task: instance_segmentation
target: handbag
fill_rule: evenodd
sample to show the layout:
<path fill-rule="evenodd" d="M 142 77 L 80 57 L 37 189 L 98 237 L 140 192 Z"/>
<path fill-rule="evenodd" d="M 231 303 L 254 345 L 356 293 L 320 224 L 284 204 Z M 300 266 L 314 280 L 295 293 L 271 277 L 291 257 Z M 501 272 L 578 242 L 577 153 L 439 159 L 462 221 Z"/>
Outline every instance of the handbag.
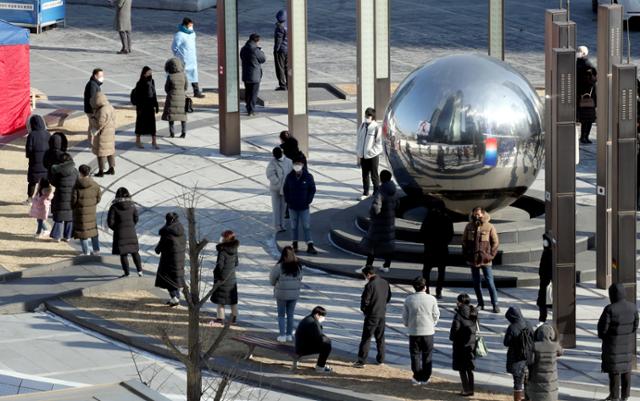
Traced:
<path fill-rule="evenodd" d="M 193 107 L 193 102 L 191 98 L 190 97 L 186 97 L 185 100 L 185 113 L 192 113 L 194 112 Z"/>
<path fill-rule="evenodd" d="M 582 95 L 579 102 L 579 107 L 582 108 L 595 108 L 595 102 L 592 96 L 593 87 L 592 87 L 590 92 Z"/>
<path fill-rule="evenodd" d="M 476 335 L 475 346 L 475 350 L 474 352 L 475 356 L 480 358 L 483 357 L 487 356 L 489 352 L 484 339 L 483 336 L 479 335 L 480 331 L 479 325 L 477 321 L 476 322 L 477 330 Z"/>

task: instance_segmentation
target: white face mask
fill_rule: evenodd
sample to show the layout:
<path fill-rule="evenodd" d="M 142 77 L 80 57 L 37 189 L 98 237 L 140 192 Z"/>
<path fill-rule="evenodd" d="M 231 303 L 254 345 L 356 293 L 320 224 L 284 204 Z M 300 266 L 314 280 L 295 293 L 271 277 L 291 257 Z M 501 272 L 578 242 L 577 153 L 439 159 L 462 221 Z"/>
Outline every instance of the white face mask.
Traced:
<path fill-rule="evenodd" d="M 321 323 L 323 323 L 325 321 L 325 317 L 323 316 L 319 316 L 318 318 L 318 322 Z"/>
<path fill-rule="evenodd" d="M 369 116 L 367 118 L 366 116 L 366 121 L 367 123 L 371 123 L 373 120 L 373 118 Z"/>
<path fill-rule="evenodd" d="M 293 169 L 295 172 L 299 172 L 302 171 L 303 167 L 303 165 L 299 164 L 295 164 L 294 166 L 293 164 Z"/>
<path fill-rule="evenodd" d="M 549 242 L 545 239 L 544 241 L 543 239 L 543 245 L 544 247 L 548 247 L 549 246 Z"/>
<path fill-rule="evenodd" d="M 218 241 L 218 243 L 222 243 L 224 242 L 224 238 L 225 237 L 221 236 Z"/>
<path fill-rule="evenodd" d="M 101 77 L 97 77 L 96 80 L 101 83 L 103 83 L 104 79 L 104 78 L 102 75 Z"/>

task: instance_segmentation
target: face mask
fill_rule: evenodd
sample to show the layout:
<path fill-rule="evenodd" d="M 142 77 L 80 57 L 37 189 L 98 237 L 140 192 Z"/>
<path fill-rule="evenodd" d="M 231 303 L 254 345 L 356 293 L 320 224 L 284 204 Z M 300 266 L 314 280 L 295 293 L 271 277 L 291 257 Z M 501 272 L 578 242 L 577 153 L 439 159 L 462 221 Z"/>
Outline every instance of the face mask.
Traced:
<path fill-rule="evenodd" d="M 319 316 L 318 318 L 318 322 L 321 323 L 323 323 L 325 321 L 325 317 L 323 316 Z"/>
<path fill-rule="evenodd" d="M 224 241 L 224 237 L 222 236 L 221 235 L 218 241 L 218 243 L 223 243 Z"/>
<path fill-rule="evenodd" d="M 293 167 L 293 170 L 296 172 L 298 172 L 302 171 L 303 167 L 303 165 L 297 164 L 296 163 Z"/>
<path fill-rule="evenodd" d="M 149 75 L 145 76 L 146 80 L 148 81 L 152 80 L 152 75 Z"/>
<path fill-rule="evenodd" d="M 366 121 L 367 123 L 371 123 L 373 120 L 373 118 L 369 116 L 367 118 L 366 116 Z"/>
<path fill-rule="evenodd" d="M 545 247 L 549 247 L 549 243 L 546 239 L 544 240 L 543 241 L 543 246 Z"/>
<path fill-rule="evenodd" d="M 97 81 L 101 83 L 103 83 L 104 79 L 104 77 L 99 77 L 95 79 L 97 80 Z"/>
<path fill-rule="evenodd" d="M 284 156 L 281 156 L 277 158 L 278 161 L 282 161 L 284 158 Z"/>

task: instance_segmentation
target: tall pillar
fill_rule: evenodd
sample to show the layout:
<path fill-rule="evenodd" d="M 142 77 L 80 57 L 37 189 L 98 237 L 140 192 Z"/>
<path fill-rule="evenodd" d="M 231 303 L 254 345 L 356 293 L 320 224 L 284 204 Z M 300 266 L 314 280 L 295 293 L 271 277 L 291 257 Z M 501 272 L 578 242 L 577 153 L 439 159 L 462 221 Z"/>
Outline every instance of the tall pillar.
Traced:
<path fill-rule="evenodd" d="M 504 0 L 489 0 L 488 4 L 489 10 L 488 14 L 489 18 L 488 25 L 488 55 L 504 61 L 505 56 L 504 47 Z"/>
<path fill-rule="evenodd" d="M 596 207 L 596 284 L 598 288 L 607 288 L 611 283 L 612 237 L 612 208 L 610 187 L 612 179 L 611 172 L 612 146 L 611 140 L 612 122 L 610 104 L 611 73 L 613 64 L 618 64 L 622 62 L 622 41 L 623 23 L 622 6 L 615 4 L 605 4 L 598 7 L 598 21 L 597 25 L 598 81 L 596 86 L 597 100 L 597 168 Z"/>
<path fill-rule="evenodd" d="M 389 18 L 389 0 L 375 0 L 375 96 L 375 108 L 379 116 L 383 115 L 390 98 L 390 73 Z"/>
<path fill-rule="evenodd" d="M 237 17 L 237 0 L 217 0 L 217 30 L 218 52 L 219 124 L 219 138 L 221 154 L 229 156 L 234 155 L 239 155 L 241 151 L 239 98 L 238 42 Z"/>
<path fill-rule="evenodd" d="M 375 106 L 376 69 L 375 58 L 375 0 L 357 0 L 356 6 L 357 10 L 357 122 L 359 126 L 364 119 L 364 112 L 366 108 Z"/>
<path fill-rule="evenodd" d="M 287 0 L 288 12 L 288 72 L 288 128 L 293 137 L 297 139 L 300 150 L 309 156 L 308 106 L 307 65 L 307 0 Z"/>

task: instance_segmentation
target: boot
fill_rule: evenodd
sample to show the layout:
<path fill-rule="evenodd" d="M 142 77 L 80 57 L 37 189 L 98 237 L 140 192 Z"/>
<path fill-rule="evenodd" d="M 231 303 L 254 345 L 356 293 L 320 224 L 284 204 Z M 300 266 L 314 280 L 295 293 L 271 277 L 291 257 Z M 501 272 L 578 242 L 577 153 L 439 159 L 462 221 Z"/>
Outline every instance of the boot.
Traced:
<path fill-rule="evenodd" d="M 194 97 L 199 98 L 203 98 L 206 96 L 200 91 L 199 84 L 197 83 L 192 83 L 193 90 L 194 94 Z"/>
<path fill-rule="evenodd" d="M 514 390 L 513 393 L 513 400 L 516 401 L 523 401 L 524 399 L 524 391 L 522 390 Z"/>
<path fill-rule="evenodd" d="M 292 243 L 292 247 L 295 253 L 296 252 L 298 251 L 298 241 L 293 241 Z"/>
<path fill-rule="evenodd" d="M 109 175 L 114 175 L 115 173 L 114 167 L 110 167 L 104 174 Z"/>
<path fill-rule="evenodd" d="M 118 52 L 116 53 L 119 54 L 127 54 L 127 45 L 126 32 L 122 31 L 119 31 L 119 35 L 121 40 L 122 46 L 121 50 Z"/>
<path fill-rule="evenodd" d="M 316 255 L 318 253 L 314 246 L 312 242 L 309 242 L 307 246 L 307 253 L 312 255 Z"/>
<path fill-rule="evenodd" d="M 174 124 L 172 120 L 171 122 L 170 120 L 169 125 L 170 138 L 174 138 L 175 137 L 174 128 Z"/>

